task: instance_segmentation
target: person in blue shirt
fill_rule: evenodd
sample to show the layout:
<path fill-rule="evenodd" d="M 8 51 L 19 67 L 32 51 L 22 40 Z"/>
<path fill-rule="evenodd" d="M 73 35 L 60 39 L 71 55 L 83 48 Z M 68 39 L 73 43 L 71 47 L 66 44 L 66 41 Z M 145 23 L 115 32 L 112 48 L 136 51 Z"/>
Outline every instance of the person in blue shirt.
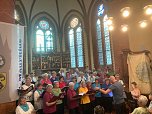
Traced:
<path fill-rule="evenodd" d="M 105 110 L 105 112 L 112 113 L 112 105 L 113 97 L 113 93 L 111 92 L 107 94 L 102 94 L 103 98 L 103 106 Z M 104 82 L 101 86 L 102 89 L 107 90 L 111 85 L 109 77 L 108 79 L 107 77 L 104 81 Z"/>
<path fill-rule="evenodd" d="M 52 83 L 53 85 L 54 81 L 58 81 L 59 81 L 59 80 L 55 71 L 52 71 L 52 75 L 50 79 L 50 80 Z"/>
<path fill-rule="evenodd" d="M 92 84 L 93 91 L 94 90 L 99 92 L 96 92 L 95 97 L 95 104 L 98 105 L 102 105 L 101 98 L 101 92 L 97 90 L 101 89 L 101 86 L 98 80 L 98 78 L 96 78 L 95 81 L 96 82 Z"/>
<path fill-rule="evenodd" d="M 78 91 L 78 89 L 80 85 L 81 84 L 77 83 L 77 80 L 75 76 L 74 78 L 73 76 L 72 81 L 74 84 L 74 89 L 77 93 Z"/>

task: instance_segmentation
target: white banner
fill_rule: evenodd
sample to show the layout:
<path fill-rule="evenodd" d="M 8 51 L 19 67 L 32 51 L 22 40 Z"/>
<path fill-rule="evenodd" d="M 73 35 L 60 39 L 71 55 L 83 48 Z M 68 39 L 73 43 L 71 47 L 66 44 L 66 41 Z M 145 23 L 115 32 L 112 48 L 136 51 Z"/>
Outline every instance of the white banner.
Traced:
<path fill-rule="evenodd" d="M 11 102 L 9 101 L 14 101 L 19 98 L 18 97 L 17 90 L 20 86 L 22 81 L 23 67 L 23 50 L 24 32 L 24 27 L 22 26 L 16 25 L 0 22 L 0 103 Z"/>
<path fill-rule="evenodd" d="M 147 59 L 147 55 L 146 57 L 145 53 L 141 53 L 143 54 L 128 54 L 127 63 L 128 63 L 129 77 L 129 90 L 131 90 L 131 82 L 136 82 L 142 94 L 149 94 L 151 91 L 150 79 L 151 75 L 149 67 L 149 63 Z"/>

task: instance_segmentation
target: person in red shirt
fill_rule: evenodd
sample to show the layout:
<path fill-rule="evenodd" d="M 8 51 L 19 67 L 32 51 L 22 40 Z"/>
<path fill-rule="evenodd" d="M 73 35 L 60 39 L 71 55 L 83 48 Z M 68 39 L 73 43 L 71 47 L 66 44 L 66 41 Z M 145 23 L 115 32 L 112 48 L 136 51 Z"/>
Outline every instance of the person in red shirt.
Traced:
<path fill-rule="evenodd" d="M 76 93 L 74 89 L 74 83 L 72 82 L 69 83 L 69 88 L 67 92 L 67 101 L 69 110 L 69 114 L 79 114 L 78 102 L 79 98 L 74 98 L 75 95 L 76 97 Z"/>
<path fill-rule="evenodd" d="M 66 85 L 66 81 L 65 83 L 64 78 L 65 77 L 61 76 L 59 78 L 59 88 L 61 88 L 61 89 L 65 87 Z"/>
<path fill-rule="evenodd" d="M 53 86 L 49 84 L 48 86 L 47 84 L 45 95 L 44 93 L 43 100 L 43 113 L 46 114 L 56 114 L 56 101 L 54 101 L 50 102 L 53 97 L 52 90 Z"/>
<path fill-rule="evenodd" d="M 43 79 L 41 81 L 42 86 L 44 83 L 47 84 L 52 84 L 52 83 L 49 78 L 47 73 L 43 74 Z"/>

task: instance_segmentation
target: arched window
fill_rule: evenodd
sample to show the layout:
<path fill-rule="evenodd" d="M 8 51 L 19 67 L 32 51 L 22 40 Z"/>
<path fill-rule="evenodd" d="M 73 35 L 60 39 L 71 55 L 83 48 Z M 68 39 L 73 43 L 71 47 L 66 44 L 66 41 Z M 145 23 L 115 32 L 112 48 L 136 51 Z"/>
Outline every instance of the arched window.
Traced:
<path fill-rule="evenodd" d="M 36 34 L 36 40 L 35 38 L 36 42 L 36 52 L 49 52 L 53 51 L 54 47 L 54 32 L 51 25 L 50 24 L 47 20 L 42 19 L 42 20 L 39 21 L 36 25 L 36 31 L 35 36 Z"/>
<path fill-rule="evenodd" d="M 82 33 L 82 29 L 81 24 L 78 18 L 72 18 L 72 21 L 71 19 L 68 31 L 68 35 L 69 47 L 70 51 L 71 65 L 72 68 L 79 67 L 84 67 L 84 62 L 83 47 Z"/>
<path fill-rule="evenodd" d="M 111 47 L 110 40 L 110 36 L 108 27 L 107 18 L 108 20 L 108 16 L 105 14 L 104 5 L 102 4 L 98 6 L 97 11 L 96 29 L 97 44 L 98 52 L 98 60 L 100 65 L 105 65 L 103 66 L 112 65 Z"/>

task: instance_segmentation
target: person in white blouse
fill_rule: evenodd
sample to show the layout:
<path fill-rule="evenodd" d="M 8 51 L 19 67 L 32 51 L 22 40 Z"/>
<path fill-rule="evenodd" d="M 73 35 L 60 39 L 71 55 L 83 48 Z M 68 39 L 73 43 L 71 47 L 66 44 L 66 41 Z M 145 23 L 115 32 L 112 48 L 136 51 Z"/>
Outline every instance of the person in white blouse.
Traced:
<path fill-rule="evenodd" d="M 30 102 L 26 102 L 26 97 L 25 96 L 21 96 L 19 99 L 18 106 L 16 108 L 16 112 L 15 110 L 16 114 L 36 114 L 36 113 L 33 106 Z"/>
<path fill-rule="evenodd" d="M 82 81 L 85 82 L 86 82 L 86 77 L 85 79 L 84 74 L 85 73 L 81 72 L 79 73 L 79 77 L 77 77 L 77 83 L 81 83 Z"/>
<path fill-rule="evenodd" d="M 80 72 L 79 71 L 78 67 L 77 69 L 76 67 L 74 74 L 77 78 L 78 77 Z"/>
<path fill-rule="evenodd" d="M 25 90 L 31 86 L 35 87 L 33 86 L 35 85 L 31 83 L 31 77 L 27 76 L 29 77 L 26 77 L 25 83 L 26 84 L 22 85 L 22 90 Z M 31 90 L 31 91 L 26 94 L 25 93 L 26 101 L 28 101 L 32 102 L 33 100 L 33 90 Z"/>
<path fill-rule="evenodd" d="M 43 102 L 42 95 L 44 91 L 42 88 L 43 88 L 42 84 L 40 82 L 37 86 L 37 88 L 35 92 L 34 93 L 34 105 L 35 109 L 37 112 L 37 114 L 42 114 L 43 112 Z"/>
<path fill-rule="evenodd" d="M 93 72 L 90 72 L 90 75 L 88 80 L 92 83 L 94 83 L 96 78 L 93 74 Z"/>

